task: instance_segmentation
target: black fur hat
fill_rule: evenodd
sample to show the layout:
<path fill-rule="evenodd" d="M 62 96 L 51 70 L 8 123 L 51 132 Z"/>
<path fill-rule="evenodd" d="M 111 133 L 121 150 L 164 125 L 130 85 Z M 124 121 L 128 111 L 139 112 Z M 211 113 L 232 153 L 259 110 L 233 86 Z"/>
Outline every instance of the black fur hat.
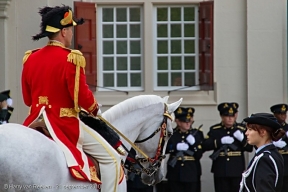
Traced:
<path fill-rule="evenodd" d="M 82 18 L 78 20 L 74 18 L 73 17 L 72 9 L 68 6 L 63 5 L 61 6 L 49 7 L 47 6 L 39 10 L 39 13 L 42 17 L 40 26 L 42 31 L 38 34 L 32 37 L 33 40 L 38 40 L 42 38 L 50 35 L 57 32 L 66 27 L 79 25 L 84 23 L 84 22 L 83 18 Z"/>

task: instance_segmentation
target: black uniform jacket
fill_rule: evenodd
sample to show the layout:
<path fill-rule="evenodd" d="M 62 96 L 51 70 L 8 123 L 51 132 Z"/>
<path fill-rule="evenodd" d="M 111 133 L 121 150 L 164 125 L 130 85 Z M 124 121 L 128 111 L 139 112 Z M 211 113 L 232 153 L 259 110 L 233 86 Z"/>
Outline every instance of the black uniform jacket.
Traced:
<path fill-rule="evenodd" d="M 281 155 L 273 144 L 266 146 L 258 152 L 251 160 L 247 169 L 243 174 L 241 185 L 243 185 L 243 189 L 242 192 L 281 192 L 281 188 L 283 183 L 283 167 L 284 169 L 283 159 Z M 250 172 L 250 174 L 246 173 Z M 257 160 L 254 159 L 259 159 Z"/>
<path fill-rule="evenodd" d="M 195 129 L 191 129 L 186 132 L 182 132 L 177 128 L 175 128 L 173 134 L 169 140 L 167 145 L 166 152 L 166 153 L 170 153 L 170 157 L 168 161 L 167 168 L 167 174 L 166 179 L 171 180 L 183 182 L 196 182 L 198 181 L 201 174 L 201 170 L 200 159 L 201 158 L 203 153 L 201 143 L 202 142 L 204 138 L 202 130 Z M 179 151 L 176 148 L 177 144 L 182 142 L 186 142 L 189 146 L 189 151 L 190 151 L 195 154 L 192 156 L 184 152 L 183 153 L 183 158 L 179 157 L 174 167 L 168 164 L 172 161 L 171 160 L 175 158 Z M 186 141 L 186 137 L 190 134 L 194 135 L 195 140 L 195 144 L 191 145 Z"/>
<path fill-rule="evenodd" d="M 227 147 L 226 152 L 225 150 L 221 151 L 220 155 L 213 161 L 211 171 L 215 177 L 241 177 L 242 172 L 245 170 L 245 166 L 244 151 L 248 151 L 250 152 L 253 150 L 253 146 L 247 144 L 247 140 L 245 134 L 246 128 L 241 124 L 236 123 L 230 128 L 226 128 L 220 122 L 219 124 L 213 125 L 207 135 L 202 145 L 204 151 L 212 150 L 217 151 L 221 148 Z M 230 148 L 229 145 L 224 146 L 221 142 L 221 138 L 225 136 L 230 136 L 234 138 L 233 144 L 236 150 Z M 244 138 L 241 142 L 234 137 L 233 135 L 238 129 L 244 134 Z"/>
<path fill-rule="evenodd" d="M 0 109 L 0 124 L 2 124 L 5 120 L 6 122 L 7 123 L 8 123 L 12 113 L 14 109 L 13 107 L 8 106 L 8 108 L 6 109 Z"/>
<path fill-rule="evenodd" d="M 287 143 L 287 145 L 283 148 L 282 149 L 278 148 L 280 154 L 282 154 L 284 161 L 284 176 L 288 176 L 288 138 L 286 135 L 287 134 L 285 134 L 282 139 L 284 141 Z M 286 133 L 288 130 L 288 124 L 286 123 L 282 123 L 282 127 L 283 126 L 282 128 L 285 130 Z"/>

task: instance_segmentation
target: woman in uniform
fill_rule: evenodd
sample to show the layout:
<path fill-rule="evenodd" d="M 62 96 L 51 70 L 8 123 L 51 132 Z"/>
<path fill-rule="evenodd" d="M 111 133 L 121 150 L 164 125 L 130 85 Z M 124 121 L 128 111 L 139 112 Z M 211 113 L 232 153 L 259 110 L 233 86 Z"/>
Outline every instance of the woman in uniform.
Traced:
<path fill-rule="evenodd" d="M 272 114 L 264 113 L 258 113 L 256 114 L 252 114 L 251 116 L 244 119 L 247 129 L 246 134 L 248 143 L 255 146 L 256 150 L 255 155 L 250 162 L 246 171 L 242 175 L 242 180 L 240 184 L 240 192 L 280 192 L 283 182 L 283 172 L 284 166 L 282 157 L 279 153 L 277 149 L 273 144 L 272 141 L 276 141 L 280 139 L 285 133 L 285 132 Z"/>

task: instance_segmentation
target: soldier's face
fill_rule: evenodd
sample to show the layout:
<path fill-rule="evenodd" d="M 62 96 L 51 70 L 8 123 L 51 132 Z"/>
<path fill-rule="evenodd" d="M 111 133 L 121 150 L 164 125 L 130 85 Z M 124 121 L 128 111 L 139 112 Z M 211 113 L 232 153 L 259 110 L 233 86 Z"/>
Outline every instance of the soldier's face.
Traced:
<path fill-rule="evenodd" d="M 225 127 L 230 128 L 228 127 L 232 127 L 235 122 L 236 118 L 235 114 L 234 116 L 221 116 L 222 122 L 225 126 Z"/>
<path fill-rule="evenodd" d="M 275 113 L 274 115 L 278 121 L 280 123 L 286 122 L 285 121 L 287 117 L 287 114 L 285 113 Z"/>
<path fill-rule="evenodd" d="M 191 126 L 192 122 L 191 121 L 185 122 L 181 121 L 177 119 L 175 120 L 177 124 L 177 125 L 181 131 L 184 131 L 182 132 L 189 130 Z"/>

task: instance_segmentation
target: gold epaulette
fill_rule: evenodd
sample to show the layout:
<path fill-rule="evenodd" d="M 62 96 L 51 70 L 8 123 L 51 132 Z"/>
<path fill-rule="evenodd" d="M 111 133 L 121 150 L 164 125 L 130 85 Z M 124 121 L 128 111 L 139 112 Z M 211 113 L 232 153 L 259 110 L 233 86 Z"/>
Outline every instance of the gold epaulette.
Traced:
<path fill-rule="evenodd" d="M 242 126 L 238 125 L 237 128 L 243 130 L 241 131 L 246 131 L 246 128 Z"/>
<path fill-rule="evenodd" d="M 67 56 L 67 61 L 72 63 L 76 65 L 75 83 L 74 88 L 74 108 L 76 112 L 80 112 L 80 107 L 78 105 L 79 86 L 80 76 L 80 67 L 85 68 L 86 64 L 85 58 L 82 53 L 78 50 L 68 49 L 70 52 Z M 66 49 L 68 48 L 64 48 Z"/>
<path fill-rule="evenodd" d="M 79 50 L 75 50 L 66 48 L 64 49 L 68 49 L 70 52 L 67 57 L 67 61 L 72 63 L 76 65 L 77 66 L 83 67 L 83 69 L 86 65 L 85 57 L 83 55 Z"/>
<path fill-rule="evenodd" d="M 35 52 L 39 50 L 40 49 L 33 49 L 35 50 L 30 50 L 26 51 L 22 60 L 22 64 L 24 64 L 27 60 L 30 55 Z"/>
<path fill-rule="evenodd" d="M 216 126 L 210 128 L 212 129 L 217 129 L 223 127 L 220 125 Z"/>

